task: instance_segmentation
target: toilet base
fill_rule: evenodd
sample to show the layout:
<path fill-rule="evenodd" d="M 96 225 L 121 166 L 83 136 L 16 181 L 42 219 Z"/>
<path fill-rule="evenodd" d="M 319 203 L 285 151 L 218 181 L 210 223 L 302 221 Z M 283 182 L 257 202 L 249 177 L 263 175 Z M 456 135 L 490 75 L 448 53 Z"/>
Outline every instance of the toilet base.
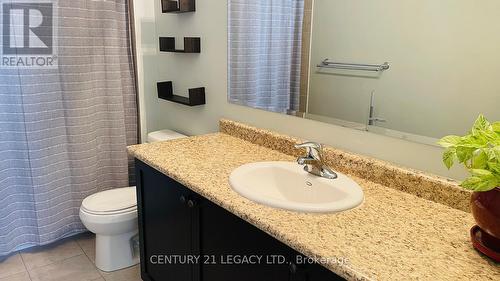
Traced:
<path fill-rule="evenodd" d="M 103 271 L 108 272 L 114 271 L 135 265 L 139 263 L 139 252 L 134 250 L 134 245 L 133 241 L 139 232 L 135 229 L 134 231 L 117 235 L 104 235 L 96 234 L 96 256 L 95 263 L 98 268 Z"/>

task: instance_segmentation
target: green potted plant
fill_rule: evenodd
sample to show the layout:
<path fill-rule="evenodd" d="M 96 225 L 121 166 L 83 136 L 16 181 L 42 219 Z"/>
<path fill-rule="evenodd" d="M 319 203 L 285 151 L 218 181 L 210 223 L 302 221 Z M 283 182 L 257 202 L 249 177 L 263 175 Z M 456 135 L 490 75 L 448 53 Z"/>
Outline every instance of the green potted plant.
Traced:
<path fill-rule="evenodd" d="M 466 179 L 460 184 L 462 187 L 473 191 L 471 198 L 472 213 L 480 229 L 481 235 L 481 242 L 488 248 L 498 254 L 500 250 L 500 141 L 500 121 L 491 123 L 481 114 L 475 122 L 469 134 L 464 136 L 447 136 L 441 139 L 438 143 L 446 149 L 443 154 L 443 161 L 446 167 L 450 168 L 457 162 L 464 165 L 470 173 L 470 177 Z"/>

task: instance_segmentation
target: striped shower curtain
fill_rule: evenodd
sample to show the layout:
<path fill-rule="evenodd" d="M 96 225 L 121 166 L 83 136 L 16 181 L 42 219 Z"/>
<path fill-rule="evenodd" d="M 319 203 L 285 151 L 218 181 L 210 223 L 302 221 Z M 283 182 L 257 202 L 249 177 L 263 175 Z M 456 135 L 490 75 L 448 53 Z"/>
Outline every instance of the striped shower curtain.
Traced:
<path fill-rule="evenodd" d="M 304 0 L 229 0 L 229 43 L 229 81 L 228 85 L 229 102 L 282 113 L 292 113 L 299 110 L 300 83 L 300 74 L 302 27 L 304 11 Z"/>
<path fill-rule="evenodd" d="M 131 50 L 127 0 L 110 0 L 104 1 L 86 0 L 58 1 L 42 0 L 33 2 L 48 2 L 49 6 L 30 6 L 30 0 L 22 1 L 27 7 L 17 5 L 20 1 L 2 0 L 2 18 L 10 20 L 0 21 L 0 25 L 8 23 L 13 26 L 4 29 L 2 49 L 2 64 L 0 68 L 0 257 L 22 248 L 50 243 L 62 238 L 85 230 L 80 221 L 78 213 L 81 202 L 86 196 L 105 189 L 129 186 L 129 162 L 125 146 L 137 143 L 137 121 L 136 98 Z M 7 57 L 22 57 L 27 47 L 46 47 L 53 46 L 46 53 L 38 55 L 52 62 L 28 60 L 3 60 Z M 49 33 L 30 26 L 53 27 Z M 26 24 L 28 17 L 31 25 L 24 28 L 16 28 L 16 24 Z M 35 67 L 29 63 L 40 63 Z"/>

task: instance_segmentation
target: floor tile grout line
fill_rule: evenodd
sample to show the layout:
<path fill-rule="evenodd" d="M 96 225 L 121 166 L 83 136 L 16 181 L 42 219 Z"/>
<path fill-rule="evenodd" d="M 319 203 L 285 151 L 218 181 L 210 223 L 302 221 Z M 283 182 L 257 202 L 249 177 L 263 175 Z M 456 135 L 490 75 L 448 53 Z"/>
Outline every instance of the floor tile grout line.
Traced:
<path fill-rule="evenodd" d="M 81 249 L 81 253 L 76 254 L 56 261 L 52 261 L 46 264 L 42 265 L 37 265 L 29 269 L 27 267 L 24 261 L 24 259 L 21 252 L 19 252 L 20 255 L 24 265 L 29 274 L 30 270 L 32 270 L 50 265 L 52 265 L 59 262 L 65 261 L 72 258 L 82 255 L 86 255 L 85 253 L 79 244 L 73 239 L 70 239 L 66 241 L 63 243 L 68 243 L 66 242 L 71 241 L 77 244 L 77 246 Z M 42 250 L 40 249 L 38 250 L 42 252 L 51 248 L 53 248 L 54 247 L 46 246 L 42 246 L 47 248 Z"/>
<path fill-rule="evenodd" d="M 96 276 L 99 276 L 91 281 L 106 281 L 107 279 L 101 270 L 100 271 L 92 260 L 90 256 L 84 249 L 86 244 L 81 241 L 76 237 L 72 238 L 73 239 L 69 239 L 64 243 L 75 243 L 78 249 L 78 253 L 68 257 L 56 261 L 52 261 L 47 264 L 35 266 L 32 268 L 28 269 L 28 260 L 24 261 L 29 257 L 23 255 L 22 251 L 15 252 L 15 255 L 19 255 L 22 266 L 23 271 L 15 274 L 23 273 L 28 275 L 28 280 L 33 281 L 36 276 L 33 275 L 36 270 L 56 264 L 65 262 L 66 261 L 78 257 L 84 257 L 92 264 L 92 268 L 97 272 Z M 45 247 L 44 250 L 40 249 L 41 252 L 46 251 L 52 249 L 49 247 Z M 95 241 L 95 237 L 90 237 L 90 235 L 87 239 Z"/>
<path fill-rule="evenodd" d="M 75 239 L 75 241 L 79 247 L 82 251 L 83 253 L 87 258 L 93 265 L 93 266 L 97 268 L 95 265 L 95 261 L 94 263 L 87 253 L 83 248 L 79 242 Z"/>
<path fill-rule="evenodd" d="M 91 263 L 93 266 L 97 271 L 100 277 L 93 280 L 93 281 L 97 280 L 101 278 L 105 280 L 106 280 L 104 276 L 99 269 L 91 259 L 87 254 L 83 248 L 78 241 L 77 242 L 75 237 L 75 241 L 82 251 L 87 258 Z"/>
<path fill-rule="evenodd" d="M 42 268 L 49 266 L 51 266 L 58 263 L 62 263 L 70 259 L 78 257 L 84 257 L 88 259 L 91 264 L 93 264 L 85 254 L 86 253 L 80 253 L 80 254 L 61 260 L 43 266 L 39 266 L 32 269 L 31 270 L 34 270 Z M 100 277 L 97 278 L 90 281 L 95 281 L 102 277 L 104 279 L 97 269 L 97 272 Z M 29 277 L 30 280 L 33 281 L 32 277 L 31 276 L 30 270 L 28 270 L 27 270 Z"/>
<path fill-rule="evenodd" d="M 3 260 L 0 263 L 4 262 L 8 259 L 15 257 L 17 255 L 19 255 L 19 259 L 20 258 L 24 268 L 24 271 L 15 272 L 11 272 L 6 275 L 1 277 L 0 279 L 2 280 L 6 280 L 6 278 L 10 278 L 13 276 L 18 275 L 24 273 L 28 273 L 29 276 L 29 274 L 26 265 L 25 265 L 21 255 L 20 256 L 20 251 L 16 251 L 12 253 Z M 31 281 L 31 278 L 30 279 Z"/>
<path fill-rule="evenodd" d="M 35 266 L 32 268 L 28 269 L 27 265 L 29 260 L 24 261 L 29 257 L 22 255 L 21 251 L 17 251 L 16 254 L 20 257 L 24 271 L 21 273 L 27 273 L 28 277 L 27 281 L 28 280 L 33 281 L 36 277 L 35 271 L 42 268 L 56 264 L 62 263 L 70 259 L 73 259 L 77 257 L 86 258 L 86 260 L 92 264 L 92 268 L 97 271 L 96 278 L 91 281 L 106 281 L 109 277 L 103 271 L 99 270 L 95 264 L 92 260 L 90 254 L 91 252 L 87 253 L 84 249 L 86 245 L 86 242 L 94 241 L 94 249 L 95 247 L 95 237 L 88 236 L 82 239 L 79 239 L 76 237 L 67 240 L 65 243 L 75 243 L 78 249 L 80 250 L 78 254 L 73 255 L 60 260 L 54 261 L 44 265 Z M 52 248 L 48 247 L 40 251 L 50 250 Z M 88 239 L 88 241 L 84 241 L 83 239 Z"/>
<path fill-rule="evenodd" d="M 23 257 L 21 254 L 20 250 L 17 254 L 19 254 L 20 257 L 22 262 L 25 269 L 28 274 L 28 277 L 30 281 L 32 281 L 31 274 L 26 265 Z"/>
<path fill-rule="evenodd" d="M 46 264 L 38 266 L 36 266 L 30 269 L 27 269 L 28 273 L 31 271 L 32 271 L 45 267 L 50 266 L 55 264 L 64 262 L 70 259 L 72 259 L 81 256 L 85 256 L 85 254 L 83 253 L 79 253 L 79 254 L 59 260 Z"/>

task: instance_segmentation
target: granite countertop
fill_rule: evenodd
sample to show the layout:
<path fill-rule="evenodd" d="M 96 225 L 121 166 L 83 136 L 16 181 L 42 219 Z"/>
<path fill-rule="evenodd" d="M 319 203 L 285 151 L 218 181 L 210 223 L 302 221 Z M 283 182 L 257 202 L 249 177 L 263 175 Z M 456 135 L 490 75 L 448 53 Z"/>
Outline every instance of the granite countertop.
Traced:
<path fill-rule="evenodd" d="M 252 224 L 298 251 L 308 256 L 328 259 L 341 258 L 346 260 L 345 264 L 329 263 L 323 265 L 339 275 L 350 280 L 500 280 L 500 270 L 499 266 L 476 252 L 470 243 L 469 230 L 474 223 L 471 214 L 457 209 L 354 176 L 350 175 L 364 190 L 365 202 L 357 208 L 337 214 L 308 214 L 276 209 L 255 203 L 239 195 L 230 188 L 228 180 L 231 171 L 243 164 L 260 161 L 296 161 L 293 156 L 222 133 L 217 133 L 164 142 L 130 146 L 128 153 Z"/>

